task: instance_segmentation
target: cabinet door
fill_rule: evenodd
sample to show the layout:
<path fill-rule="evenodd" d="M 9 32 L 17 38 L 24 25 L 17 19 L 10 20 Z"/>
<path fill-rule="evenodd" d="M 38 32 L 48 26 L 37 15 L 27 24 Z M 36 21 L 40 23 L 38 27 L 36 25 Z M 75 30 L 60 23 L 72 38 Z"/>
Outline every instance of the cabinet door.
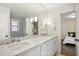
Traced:
<path fill-rule="evenodd" d="M 38 47 L 33 48 L 27 52 L 27 56 L 40 56 L 40 46 L 36 46 Z"/>
<path fill-rule="evenodd" d="M 57 48 L 57 38 L 54 38 L 54 50 L 56 54 Z"/>
<path fill-rule="evenodd" d="M 52 55 L 54 55 L 55 51 L 53 50 L 55 50 L 54 46 L 55 48 L 54 39 L 52 39 L 51 42 L 51 47 Z"/>
<path fill-rule="evenodd" d="M 41 45 L 41 56 L 46 56 L 47 54 L 47 43 L 45 43 Z"/>
<path fill-rule="evenodd" d="M 50 55 L 51 51 L 51 41 L 49 41 L 45 42 L 45 43 L 41 45 L 41 56 L 45 56 Z"/>
<path fill-rule="evenodd" d="M 51 40 L 51 45 L 52 55 L 54 55 L 56 53 L 57 49 L 57 38 L 56 37 Z"/>
<path fill-rule="evenodd" d="M 47 43 L 47 55 L 50 55 L 52 51 L 51 50 L 51 41 L 50 39 Z"/>

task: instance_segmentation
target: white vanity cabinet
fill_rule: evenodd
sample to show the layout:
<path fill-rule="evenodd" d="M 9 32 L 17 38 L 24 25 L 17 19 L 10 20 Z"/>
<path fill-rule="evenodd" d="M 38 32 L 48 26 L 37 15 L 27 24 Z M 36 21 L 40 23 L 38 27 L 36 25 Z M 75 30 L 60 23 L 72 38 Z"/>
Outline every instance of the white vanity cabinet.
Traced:
<path fill-rule="evenodd" d="M 57 50 L 57 45 L 56 47 L 57 42 L 57 38 L 55 37 L 53 38 L 52 38 L 34 47 L 30 49 L 19 54 L 16 56 L 54 56 Z"/>
<path fill-rule="evenodd" d="M 56 37 L 49 40 L 41 45 L 41 56 L 50 56 L 53 55 L 51 56 L 55 55 L 55 54 L 57 50 L 57 38 Z"/>
<path fill-rule="evenodd" d="M 54 55 L 56 53 L 57 49 L 57 38 L 56 37 L 52 39 L 51 42 L 51 49 L 52 53 L 50 54 Z"/>

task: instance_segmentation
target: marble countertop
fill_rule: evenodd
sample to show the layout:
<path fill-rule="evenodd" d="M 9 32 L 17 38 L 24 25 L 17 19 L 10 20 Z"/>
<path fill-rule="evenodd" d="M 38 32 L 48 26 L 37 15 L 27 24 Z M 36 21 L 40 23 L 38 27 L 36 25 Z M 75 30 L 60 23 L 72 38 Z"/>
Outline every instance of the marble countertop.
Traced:
<path fill-rule="evenodd" d="M 43 43 L 57 36 L 55 35 L 48 35 L 46 36 L 39 36 L 32 38 L 27 39 L 25 37 L 19 38 L 21 39 L 26 39 L 24 40 L 20 41 L 22 42 L 17 42 L 5 45 L 0 46 L 0 56 L 13 56 L 28 50 Z"/>

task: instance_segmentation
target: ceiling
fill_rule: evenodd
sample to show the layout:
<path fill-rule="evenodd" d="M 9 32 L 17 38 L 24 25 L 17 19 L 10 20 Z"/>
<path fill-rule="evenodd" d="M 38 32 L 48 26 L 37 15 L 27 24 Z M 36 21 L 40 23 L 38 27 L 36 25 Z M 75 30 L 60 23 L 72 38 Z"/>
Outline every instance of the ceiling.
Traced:
<path fill-rule="evenodd" d="M 76 12 L 75 11 L 71 11 L 71 12 L 64 13 L 60 16 L 64 19 L 61 20 L 65 21 L 63 20 L 70 20 L 68 19 L 73 20 L 75 20 L 76 16 Z"/>
<path fill-rule="evenodd" d="M 33 16 L 34 14 L 45 10 L 45 9 L 50 10 L 48 9 L 54 8 L 58 6 L 63 5 L 62 3 L 1 3 L 1 5 L 5 6 L 10 8 L 11 12 L 11 16 L 14 17 L 19 17 L 24 18 L 29 16 Z"/>

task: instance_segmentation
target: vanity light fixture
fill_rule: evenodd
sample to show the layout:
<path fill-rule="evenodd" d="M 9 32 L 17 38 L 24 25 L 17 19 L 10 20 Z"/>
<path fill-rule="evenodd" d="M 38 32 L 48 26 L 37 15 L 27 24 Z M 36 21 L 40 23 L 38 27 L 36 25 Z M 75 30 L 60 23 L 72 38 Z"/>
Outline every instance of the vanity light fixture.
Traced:
<path fill-rule="evenodd" d="M 46 20 L 45 20 L 43 24 L 46 25 L 51 25 L 51 22 Z"/>
<path fill-rule="evenodd" d="M 30 21 L 33 22 L 37 22 L 37 20 L 38 22 L 37 17 L 33 17 L 35 18 L 30 18 Z"/>
<path fill-rule="evenodd" d="M 45 20 L 43 24 L 44 25 L 48 24 L 47 23 L 47 20 Z"/>
<path fill-rule="evenodd" d="M 48 20 L 47 25 L 51 25 L 51 21 L 50 23 Z"/>

